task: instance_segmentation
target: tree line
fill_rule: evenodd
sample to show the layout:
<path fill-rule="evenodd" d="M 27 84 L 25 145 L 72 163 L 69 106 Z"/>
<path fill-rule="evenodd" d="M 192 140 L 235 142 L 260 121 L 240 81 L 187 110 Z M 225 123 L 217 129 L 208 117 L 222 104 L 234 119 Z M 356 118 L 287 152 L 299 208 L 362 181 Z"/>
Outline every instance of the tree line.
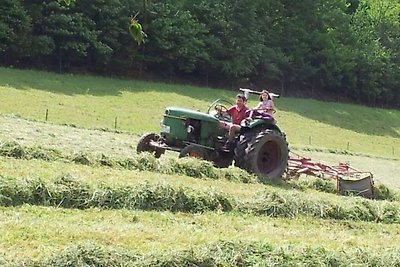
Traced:
<path fill-rule="evenodd" d="M 150 74 L 165 78 L 186 78 L 202 83 L 218 84 L 228 87 L 244 84 L 252 84 L 261 88 L 270 87 L 283 94 L 328 95 L 370 105 L 400 106 L 400 2 L 391 0 L 173 0 L 81 0 L 64 2 L 55 0 L 2 0 L 0 4 L 0 63 L 5 66 L 29 67 L 63 71 L 76 71 L 139 77 Z M 147 37 L 144 43 L 139 45 L 131 39 L 128 29 L 132 17 L 140 22 Z"/>

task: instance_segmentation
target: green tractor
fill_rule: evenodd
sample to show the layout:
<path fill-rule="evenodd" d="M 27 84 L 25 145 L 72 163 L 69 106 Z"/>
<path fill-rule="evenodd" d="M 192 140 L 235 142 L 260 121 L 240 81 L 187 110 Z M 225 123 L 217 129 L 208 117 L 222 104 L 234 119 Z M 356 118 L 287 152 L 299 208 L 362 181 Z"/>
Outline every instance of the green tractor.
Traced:
<path fill-rule="evenodd" d="M 241 129 L 235 140 L 235 145 L 233 149 L 226 149 L 224 145 L 227 139 L 227 131 L 219 127 L 219 121 L 231 121 L 230 117 L 222 115 L 216 111 L 216 106 L 220 110 L 225 110 L 232 105 L 229 101 L 218 99 L 209 106 L 206 113 L 182 108 L 172 107 L 166 108 L 161 125 L 161 129 L 160 134 L 152 133 L 143 135 L 139 141 L 137 148 L 138 153 L 146 151 L 154 154 L 156 158 L 160 157 L 166 150 L 170 150 L 179 152 L 179 157 L 184 157 L 188 156 L 202 159 L 212 161 L 216 167 L 229 167 L 232 163 L 236 166 L 263 177 L 267 177 L 272 181 L 278 181 L 287 168 L 289 150 L 284 134 L 279 128 L 270 118 L 259 117 L 243 120 L 241 124 Z M 249 93 L 260 93 L 247 89 L 241 89 L 248 98 Z"/>

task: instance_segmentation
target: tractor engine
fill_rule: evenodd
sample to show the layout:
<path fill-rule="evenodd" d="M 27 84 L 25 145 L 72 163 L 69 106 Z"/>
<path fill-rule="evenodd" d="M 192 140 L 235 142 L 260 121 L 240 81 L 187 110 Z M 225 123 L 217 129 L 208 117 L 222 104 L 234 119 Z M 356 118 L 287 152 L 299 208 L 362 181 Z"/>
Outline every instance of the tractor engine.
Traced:
<path fill-rule="evenodd" d="M 200 139 L 201 129 L 201 123 L 199 120 L 191 119 L 187 119 L 185 124 L 187 132 L 187 138 L 186 140 L 193 143 L 199 143 Z"/>
<path fill-rule="evenodd" d="M 215 143 L 217 136 L 224 133 L 223 129 L 220 129 L 219 124 L 219 120 L 214 117 L 214 116 L 200 112 L 182 108 L 168 107 L 165 112 L 163 119 L 161 122 L 161 136 L 169 146 L 182 147 L 189 143 L 195 143 L 204 146 L 213 147 Z"/>

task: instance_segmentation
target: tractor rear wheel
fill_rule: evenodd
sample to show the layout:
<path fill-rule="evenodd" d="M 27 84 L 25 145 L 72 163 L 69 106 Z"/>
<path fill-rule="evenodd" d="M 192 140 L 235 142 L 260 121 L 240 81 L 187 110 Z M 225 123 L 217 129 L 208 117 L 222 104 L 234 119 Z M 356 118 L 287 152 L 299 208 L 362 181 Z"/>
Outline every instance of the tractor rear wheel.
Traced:
<path fill-rule="evenodd" d="M 271 181 L 276 182 L 281 178 L 287 167 L 288 157 L 288 145 L 282 133 L 278 131 L 269 129 L 259 133 L 253 140 L 249 142 L 247 155 L 245 157 L 248 170 L 257 174 L 266 175 Z"/>
<path fill-rule="evenodd" d="M 262 177 L 267 176 L 271 182 L 275 182 L 279 180 L 287 168 L 288 156 L 289 151 L 287 142 L 283 134 L 279 131 L 271 129 L 267 129 L 260 132 L 256 135 L 248 135 L 243 137 L 243 140 L 240 141 L 235 151 L 235 157 L 236 165 Z"/>
<path fill-rule="evenodd" d="M 236 145 L 236 147 L 234 151 L 235 152 L 234 163 L 235 166 L 244 169 L 246 169 L 246 163 L 245 157 L 246 155 L 248 150 L 247 150 L 249 142 L 254 138 L 256 133 L 254 131 L 251 131 L 244 133 L 239 139 Z"/>
<path fill-rule="evenodd" d="M 150 143 L 152 141 L 156 142 L 159 140 L 160 136 L 157 134 L 153 133 L 149 133 L 142 136 L 139 141 L 137 147 L 137 153 L 146 152 L 148 152 L 153 153 L 156 158 L 158 158 L 163 154 L 165 153 L 165 149 L 160 148 L 151 146 Z"/>
<path fill-rule="evenodd" d="M 208 160 L 208 153 L 206 149 L 195 145 L 188 145 L 182 149 L 179 155 L 179 158 L 186 157 L 192 157 L 205 160 Z"/>

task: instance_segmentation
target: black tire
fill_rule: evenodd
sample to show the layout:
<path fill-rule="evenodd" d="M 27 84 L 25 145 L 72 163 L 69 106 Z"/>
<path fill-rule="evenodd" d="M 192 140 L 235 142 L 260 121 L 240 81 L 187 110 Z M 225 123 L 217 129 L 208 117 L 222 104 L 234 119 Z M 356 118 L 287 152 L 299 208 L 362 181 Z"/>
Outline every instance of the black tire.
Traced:
<path fill-rule="evenodd" d="M 204 148 L 194 145 L 188 145 L 182 149 L 179 155 L 179 158 L 186 157 L 192 157 L 205 160 L 208 160 L 208 151 Z"/>
<path fill-rule="evenodd" d="M 288 162 L 288 152 L 289 154 L 288 144 L 283 133 L 276 130 L 267 129 L 261 132 L 248 143 L 248 151 L 245 157 L 247 170 L 262 176 L 267 176 L 272 182 L 276 182 L 280 180 L 284 172 L 286 171 Z"/>
<path fill-rule="evenodd" d="M 256 133 L 253 131 L 249 131 L 240 136 L 238 141 L 237 142 L 234 152 L 234 165 L 239 168 L 246 169 L 246 161 L 245 157 L 247 153 L 248 146 L 250 141 L 254 138 Z"/>
<path fill-rule="evenodd" d="M 150 142 L 153 141 L 157 142 L 159 140 L 160 136 L 157 134 L 153 133 L 149 133 L 142 136 L 139 141 L 137 147 L 137 153 L 146 152 L 154 153 L 154 155 L 157 159 L 158 158 L 163 154 L 165 153 L 165 149 L 154 147 L 150 145 Z"/>

